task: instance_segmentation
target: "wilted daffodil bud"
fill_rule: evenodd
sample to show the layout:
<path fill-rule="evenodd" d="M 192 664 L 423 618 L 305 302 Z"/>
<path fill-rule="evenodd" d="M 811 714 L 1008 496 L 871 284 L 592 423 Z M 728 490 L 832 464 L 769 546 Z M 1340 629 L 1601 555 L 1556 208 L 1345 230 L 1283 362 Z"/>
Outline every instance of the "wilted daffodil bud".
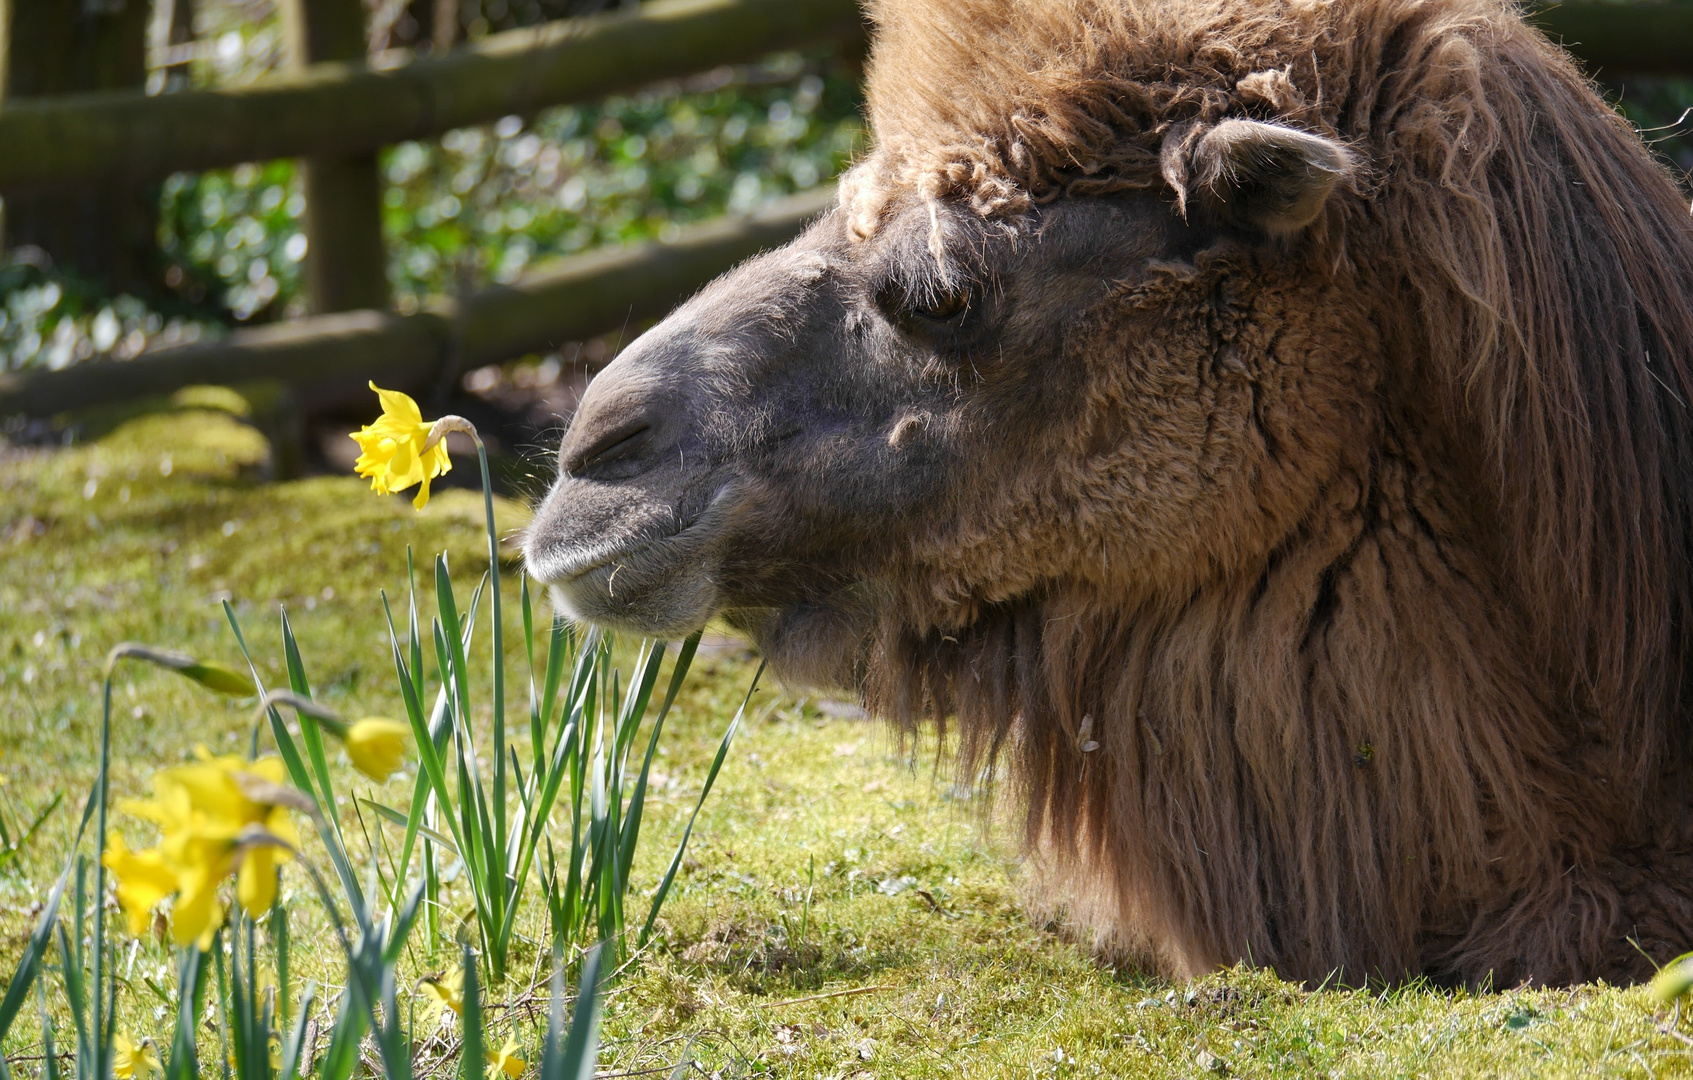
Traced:
<path fill-rule="evenodd" d="M 251 697 L 259 692 L 251 677 L 215 662 L 202 661 L 182 653 L 126 642 L 114 647 L 108 655 L 108 673 L 121 659 L 140 659 L 174 671 L 210 690 L 233 697 Z"/>

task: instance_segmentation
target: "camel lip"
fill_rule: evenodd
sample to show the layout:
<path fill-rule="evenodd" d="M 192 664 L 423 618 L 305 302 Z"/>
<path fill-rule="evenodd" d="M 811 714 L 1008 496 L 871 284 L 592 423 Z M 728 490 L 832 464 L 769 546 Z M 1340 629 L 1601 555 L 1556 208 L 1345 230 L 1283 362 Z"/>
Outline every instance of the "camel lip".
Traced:
<path fill-rule="evenodd" d="M 570 585 L 615 562 L 635 557 L 680 534 L 681 530 L 676 533 L 654 538 L 643 538 L 593 546 L 568 552 L 559 557 L 548 553 L 538 560 L 531 555 L 529 559 L 531 572 L 544 583 L 552 585 Z"/>
<path fill-rule="evenodd" d="M 543 583 L 554 586 L 567 586 L 582 582 L 591 575 L 615 563 L 620 564 L 649 555 L 668 545 L 685 538 L 710 521 L 728 493 L 729 485 L 720 485 L 706 506 L 688 522 L 669 532 L 652 536 L 637 536 L 604 543 L 570 548 L 560 553 L 551 551 L 527 552 L 526 557 L 530 572 Z"/>
<path fill-rule="evenodd" d="M 662 542 L 663 538 L 655 540 L 639 542 L 634 544 L 616 547 L 599 557 L 591 557 L 581 565 L 569 571 L 565 579 L 567 582 L 577 580 L 619 560 L 634 557 Z"/>

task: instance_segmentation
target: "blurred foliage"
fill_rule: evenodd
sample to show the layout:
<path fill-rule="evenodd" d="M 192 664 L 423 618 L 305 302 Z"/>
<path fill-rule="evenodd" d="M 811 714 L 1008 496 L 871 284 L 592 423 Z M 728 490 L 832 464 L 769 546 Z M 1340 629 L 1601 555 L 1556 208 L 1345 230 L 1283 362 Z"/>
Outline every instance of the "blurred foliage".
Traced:
<path fill-rule="evenodd" d="M 1685 188 L 1689 173 L 1693 171 L 1693 125 L 1688 122 L 1693 111 L 1693 80 L 1655 77 L 1635 77 L 1608 87 L 1607 98 L 1641 131 L 1642 136 L 1659 156 L 1674 168 L 1678 182 Z"/>
<path fill-rule="evenodd" d="M 12 252 L 9 261 L 0 264 L 0 370 L 30 366 L 58 369 L 99 355 L 128 360 L 149 348 L 192 342 L 220 331 L 217 324 L 174 303 L 148 304 L 132 296 L 109 297 L 97 284 L 53 270 L 37 261 L 35 251 Z"/>
<path fill-rule="evenodd" d="M 391 252 L 390 276 L 400 310 L 413 310 L 428 297 L 513 278 L 537 258 L 575 253 L 592 247 L 671 235 L 684 223 L 748 210 L 772 198 L 813 187 L 840 172 L 861 139 L 856 72 L 832 55 L 783 54 L 752 67 L 718 70 L 696 80 L 585 106 L 545 110 L 532 124 L 512 115 L 490 126 L 456 130 L 432 143 L 406 142 L 384 152 L 384 225 Z M 170 264 L 165 281 L 180 297 L 194 304 L 217 304 L 237 322 L 303 314 L 304 199 L 291 161 L 173 176 L 163 187 L 160 247 Z"/>
<path fill-rule="evenodd" d="M 193 305 L 219 308 L 237 322 L 252 320 L 256 315 L 295 314 L 302 285 L 300 267 L 306 251 L 303 221 L 305 201 L 292 160 L 196 174 L 175 174 L 165 182 L 161 195 L 160 250 L 167 262 L 164 278 L 166 286 Z"/>
<path fill-rule="evenodd" d="M 190 84 L 197 86 L 230 86 L 250 83 L 280 69 L 285 63 L 282 19 L 277 5 L 270 0 L 201 0 L 196 4 L 194 19 L 195 61 L 189 65 Z"/>
<path fill-rule="evenodd" d="M 803 57 L 788 53 L 751 68 L 723 69 L 697 80 L 586 106 L 549 110 L 530 125 L 513 115 L 490 127 L 451 132 L 436 144 L 404 143 L 386 152 L 385 228 L 393 255 L 390 275 L 401 309 L 453 289 L 462 274 L 470 285 L 510 280 L 537 258 L 570 254 L 597 246 L 671 235 L 688 223 L 729 213 L 743 213 L 772 198 L 813 187 L 837 175 L 858 145 L 862 130 L 856 72 L 828 54 Z"/>
<path fill-rule="evenodd" d="M 766 201 L 831 180 L 862 142 L 858 73 L 852 62 L 824 53 L 776 55 L 757 65 L 728 68 L 587 106 L 559 108 L 449 133 L 438 141 L 404 143 L 384 151 L 384 220 L 396 306 L 410 312 L 429 298 L 514 278 L 536 260 L 610 244 L 668 237 L 690 222 L 749 210 Z M 305 200 L 293 161 L 170 176 L 160 191 L 161 290 L 155 297 L 105 299 L 93 288 L 25 260 L 0 268 L 0 368 L 62 365 L 100 354 L 126 358 L 146 349 L 242 324 L 304 315 Z M 193 81 L 242 81 L 237 75 L 273 62 L 277 29 L 272 18 L 235 24 L 207 21 L 203 13 L 196 30 L 208 37 Z"/>
<path fill-rule="evenodd" d="M 396 306 L 409 312 L 431 298 L 511 279 L 538 260 L 611 244 L 667 237 L 689 223 L 753 206 L 833 179 L 862 145 L 861 99 L 856 66 L 831 52 L 777 55 L 758 65 L 728 68 L 587 106 L 559 108 L 386 149 L 383 214 Z M 303 315 L 304 200 L 292 161 L 172 176 L 160 188 L 161 289 L 145 299 L 104 296 L 96 285 L 52 270 L 34 252 L 15 253 L 0 269 L 0 369 L 34 366 L 59 367 L 101 354 L 125 359 L 145 349 L 220 333 L 229 326 Z M 173 56 L 188 85 L 239 85 L 271 73 L 283 63 L 281 23 L 273 0 L 200 0 L 193 45 Z M 1678 122 L 1693 101 L 1693 80 L 1640 79 L 1608 88 L 1611 99 L 1682 175 L 1693 166 L 1693 125 Z M 622 0 L 462 0 L 450 38 L 489 33 L 618 4 Z M 368 0 L 374 48 L 431 49 L 435 0 Z"/>

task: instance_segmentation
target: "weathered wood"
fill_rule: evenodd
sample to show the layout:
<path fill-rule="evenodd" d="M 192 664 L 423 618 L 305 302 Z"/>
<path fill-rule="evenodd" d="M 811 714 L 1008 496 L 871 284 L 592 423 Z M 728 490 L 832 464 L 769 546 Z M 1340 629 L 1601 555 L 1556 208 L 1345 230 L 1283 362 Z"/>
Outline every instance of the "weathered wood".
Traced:
<path fill-rule="evenodd" d="M 1 53 L 0 100 L 83 91 L 140 88 L 145 80 L 146 33 L 149 14 L 146 0 L 118 0 L 94 5 L 84 0 L 0 0 Z M 7 247 L 34 246 L 47 254 L 56 266 L 102 282 L 110 289 L 145 293 L 157 289 L 156 193 L 117 177 L 105 183 L 71 190 L 4 191 Z"/>
<path fill-rule="evenodd" d="M 388 306 L 389 298 L 386 252 L 383 241 L 381 211 L 382 183 L 376 153 L 371 152 L 335 157 L 311 157 L 302 162 L 302 181 L 306 204 L 306 247 L 305 274 L 310 310 L 317 314 Z"/>
<path fill-rule="evenodd" d="M 95 4 L 84 0 L 0 0 L 0 41 L 4 42 L 5 59 L 0 62 L 0 76 L 9 96 L 57 95 L 92 90 L 128 89 L 141 86 L 145 76 L 145 40 L 149 14 L 147 0 L 113 0 Z"/>
<path fill-rule="evenodd" d="M 0 373 L 0 414 L 44 415 L 174 390 L 186 385 L 276 379 L 301 387 L 333 383 L 362 385 L 367 378 L 395 387 L 429 388 L 456 347 L 455 367 L 467 369 L 557 347 L 660 315 L 718 275 L 751 255 L 784 243 L 834 203 L 832 187 L 788 198 L 742 220 L 723 219 L 685 229 L 677 240 L 581 255 L 538 269 L 517 282 L 409 316 L 370 311 L 340 313 L 239 331 L 222 341 L 175 348 L 125 362 L 96 361 L 60 370 Z"/>
<path fill-rule="evenodd" d="M 447 51 L 458 43 L 461 26 L 461 0 L 433 0 L 433 8 L 430 21 L 429 34 L 432 50 L 438 53 Z"/>
<path fill-rule="evenodd" d="M 306 285 L 311 310 L 317 314 L 388 306 L 387 253 L 383 244 L 381 209 L 382 184 L 375 150 L 339 155 L 314 155 L 302 161 L 302 180 L 306 203 Z M 337 61 L 363 65 L 366 55 L 364 0 L 284 0 L 283 7 L 291 66 L 303 71 L 316 62 Z"/>
<path fill-rule="evenodd" d="M 139 177 L 307 154 L 348 154 L 550 106 L 585 100 L 781 50 L 864 33 L 854 0 L 654 0 L 635 9 L 496 34 L 454 52 L 386 72 L 334 62 L 246 87 L 158 96 L 112 93 L 14 103 L 0 112 L 0 188 L 59 184 L 67 180 L 117 174 Z"/>
<path fill-rule="evenodd" d="M 743 219 L 722 218 L 685 229 L 676 241 L 589 253 L 543 266 L 510 285 L 490 288 L 470 297 L 462 310 L 463 367 L 467 369 L 557 347 L 665 314 L 711 280 L 751 256 L 790 241 L 808 223 L 836 203 L 833 185 L 778 201 Z"/>
<path fill-rule="evenodd" d="M 194 0 L 154 0 L 154 16 L 163 29 L 162 44 L 169 50 L 188 45 L 193 41 Z M 190 71 L 188 62 L 184 60 L 164 66 L 163 73 L 162 89 L 166 92 L 178 91 L 189 85 Z"/>
<path fill-rule="evenodd" d="M 366 57 L 365 16 L 363 0 L 282 0 L 281 6 L 289 65 L 297 70 L 322 61 L 343 61 L 362 64 Z"/>

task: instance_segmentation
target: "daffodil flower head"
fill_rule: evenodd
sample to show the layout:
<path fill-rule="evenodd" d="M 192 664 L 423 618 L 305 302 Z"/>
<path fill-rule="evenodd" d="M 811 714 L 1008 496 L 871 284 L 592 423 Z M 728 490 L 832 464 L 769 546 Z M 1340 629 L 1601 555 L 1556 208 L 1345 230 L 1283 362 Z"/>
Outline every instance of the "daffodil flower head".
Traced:
<path fill-rule="evenodd" d="M 117 877 L 117 891 L 133 933 L 145 926 L 146 914 L 167 895 L 176 894 L 172 914 L 173 937 L 178 945 L 196 944 L 207 949 L 224 916 L 217 890 L 225 878 L 235 874 L 237 899 L 251 916 L 263 915 L 274 903 L 278 865 L 290 860 L 300 839 L 284 805 L 248 794 L 256 786 L 280 786 L 285 778 L 282 763 L 274 757 L 251 762 L 232 756 L 215 757 L 201 747 L 197 763 L 161 770 L 154 778 L 154 799 L 120 801 L 119 809 L 158 824 L 162 835 L 157 848 L 131 853 L 120 837 L 110 840 L 103 862 Z"/>
<path fill-rule="evenodd" d="M 419 987 L 427 998 L 432 1002 L 434 1011 L 437 1016 L 448 1009 L 462 1017 L 463 1005 L 463 969 L 455 969 L 444 973 L 424 976 L 419 982 Z"/>
<path fill-rule="evenodd" d="M 144 1080 L 154 1073 L 163 1072 L 163 1067 L 150 1039 L 143 1039 L 138 1045 L 125 1034 L 120 1032 L 114 1036 L 112 1067 L 114 1075 L 122 1080 Z"/>
<path fill-rule="evenodd" d="M 384 782 L 399 768 L 404 759 L 410 728 L 406 725 L 390 719 L 372 717 L 359 720 L 349 726 L 343 739 L 343 744 L 354 766 L 366 776 L 378 782 Z"/>
<path fill-rule="evenodd" d="M 413 506 L 420 510 L 428 503 L 432 479 L 449 472 L 452 466 L 444 439 L 427 446 L 433 425 L 423 421 L 419 407 L 410 396 L 402 392 L 381 389 L 371 382 L 369 387 L 378 394 L 384 410 L 376 421 L 350 434 L 362 450 L 354 465 L 356 473 L 371 480 L 372 491 L 383 494 L 397 493 L 420 484 Z"/>
<path fill-rule="evenodd" d="M 489 1067 L 488 1074 L 489 1080 L 498 1080 L 502 1075 L 509 1080 L 520 1080 L 527 1063 L 518 1053 L 518 1047 L 515 1040 L 508 1039 L 499 1053 L 487 1052 Z"/>

